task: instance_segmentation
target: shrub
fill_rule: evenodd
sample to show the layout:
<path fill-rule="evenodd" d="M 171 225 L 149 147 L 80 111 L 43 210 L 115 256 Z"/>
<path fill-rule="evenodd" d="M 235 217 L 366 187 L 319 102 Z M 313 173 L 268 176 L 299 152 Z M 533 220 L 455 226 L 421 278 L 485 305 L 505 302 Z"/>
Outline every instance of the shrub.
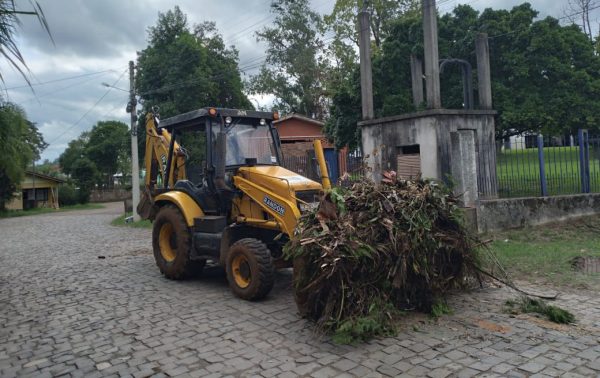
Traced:
<path fill-rule="evenodd" d="M 76 187 L 71 183 L 66 183 L 59 185 L 58 190 L 59 204 L 61 207 L 64 206 L 74 205 L 78 203 L 78 193 Z"/>

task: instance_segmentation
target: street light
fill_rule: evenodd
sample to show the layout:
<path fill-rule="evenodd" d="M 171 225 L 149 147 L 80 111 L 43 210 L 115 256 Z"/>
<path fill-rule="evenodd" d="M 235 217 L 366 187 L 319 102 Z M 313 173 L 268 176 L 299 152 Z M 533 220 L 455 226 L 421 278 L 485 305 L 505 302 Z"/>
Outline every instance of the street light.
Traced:
<path fill-rule="evenodd" d="M 128 90 L 116 87 L 105 82 L 102 82 L 101 85 L 106 87 L 115 89 L 129 93 L 130 91 Z"/>

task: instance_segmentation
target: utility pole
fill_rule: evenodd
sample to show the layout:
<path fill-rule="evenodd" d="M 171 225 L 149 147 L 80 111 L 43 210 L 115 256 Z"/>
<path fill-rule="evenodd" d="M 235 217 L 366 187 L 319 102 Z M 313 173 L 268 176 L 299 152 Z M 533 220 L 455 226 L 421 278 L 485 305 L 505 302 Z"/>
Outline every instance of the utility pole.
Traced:
<path fill-rule="evenodd" d="M 131 117 L 131 135 L 132 165 L 132 199 L 133 221 L 139 221 L 140 217 L 136 210 L 137 206 L 140 201 L 139 172 L 138 150 L 137 131 L 137 118 L 136 107 L 137 103 L 135 93 L 134 70 L 134 62 L 130 60 L 129 64 L 130 86 L 130 100 L 127 109 L 130 113 Z"/>
<path fill-rule="evenodd" d="M 361 84 L 362 112 L 362 120 L 369 120 L 374 118 L 373 101 L 372 76 L 371 54 L 370 47 L 370 15 L 367 6 L 367 2 L 358 15 L 359 25 L 360 47 L 359 45 L 360 62 Z"/>
<path fill-rule="evenodd" d="M 437 109 L 441 108 L 439 69 L 438 37 L 436 0 L 422 0 L 424 38 L 424 52 L 426 84 L 426 93 L 427 107 L 430 109 Z"/>

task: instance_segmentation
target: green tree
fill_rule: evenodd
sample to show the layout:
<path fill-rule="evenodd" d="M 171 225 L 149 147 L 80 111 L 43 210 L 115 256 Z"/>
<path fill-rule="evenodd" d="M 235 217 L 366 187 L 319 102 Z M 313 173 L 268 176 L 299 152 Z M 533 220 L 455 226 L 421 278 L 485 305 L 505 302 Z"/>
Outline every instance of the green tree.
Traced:
<path fill-rule="evenodd" d="M 418 14 L 419 11 L 420 1 L 414 0 L 368 0 L 366 5 L 366 9 L 370 14 L 370 30 L 374 45 L 378 49 L 389 32 L 389 28 L 393 21 L 402 16 L 408 14 Z M 359 33 L 357 21 L 357 15 L 365 6 L 365 0 L 336 0 L 332 13 L 323 18 L 327 27 L 335 32 L 335 39 L 343 41 L 351 41 L 355 46 L 359 46 Z"/>
<path fill-rule="evenodd" d="M 89 138 L 85 147 L 84 153 L 87 158 L 94 163 L 103 179 L 102 181 L 109 187 L 113 187 L 113 175 L 119 171 L 126 173 L 130 172 L 129 157 L 131 154 L 130 139 L 127 125 L 122 122 L 116 121 L 99 121 L 92 129 L 89 134 Z"/>
<path fill-rule="evenodd" d="M 322 119 L 326 115 L 325 70 L 326 63 L 320 53 L 325 46 L 321 34 L 321 18 L 317 13 L 310 9 L 308 0 L 273 0 L 270 11 L 276 15 L 271 27 L 267 27 L 256 33 L 258 41 L 267 42 L 266 61 L 258 73 L 250 79 L 249 88 L 253 93 L 272 94 L 276 97 L 275 107 L 285 113 L 294 112 Z"/>
<path fill-rule="evenodd" d="M 326 28 L 335 34 L 326 51 L 329 62 L 327 81 L 328 93 L 331 99 L 330 116 L 326 121 L 325 131 L 338 147 L 347 146 L 356 147 L 360 139 L 360 131 L 357 127 L 357 123 L 361 118 L 360 77 L 357 50 L 359 42 L 359 31 L 357 21 L 357 15 L 364 5 L 363 0 L 337 0 L 332 13 L 324 17 Z M 374 97 L 378 117 L 385 113 L 400 112 L 410 109 L 410 101 L 405 98 L 411 87 L 401 88 L 404 84 L 404 71 L 382 70 L 382 45 L 398 20 L 413 20 L 419 16 L 419 1 L 411 0 L 394 1 L 390 0 L 374 0 L 368 2 L 367 9 L 371 16 L 370 30 L 372 38 L 372 58 L 374 66 Z M 397 49 L 397 53 L 405 53 L 411 50 L 410 46 L 402 41 L 397 41 L 399 45 L 386 49 L 388 54 L 392 49 Z M 390 86 L 397 86 L 402 96 L 386 96 L 387 93 L 395 93 Z"/>
<path fill-rule="evenodd" d="M 0 209 L 4 209 L 7 202 L 12 198 L 15 191 L 22 180 L 27 166 L 34 160 L 39 159 L 40 154 L 47 145 L 44 141 L 35 124 L 28 121 L 24 112 L 21 108 L 16 105 L 9 103 L 4 103 L 0 105 L 0 139 L 0 156 L 4 157 L 0 161 Z"/>
<path fill-rule="evenodd" d="M 99 173 L 94 163 L 86 157 L 83 157 L 75 162 L 72 168 L 72 177 L 79 189 L 78 194 L 78 199 L 80 203 L 86 203 L 89 201 L 90 193 L 98 179 Z"/>
<path fill-rule="evenodd" d="M 149 111 L 153 106 L 158 105 L 163 118 L 207 106 L 252 109 L 252 105 L 243 92 L 243 85 L 238 68 L 238 51 L 231 47 L 227 49 L 213 22 L 205 22 L 190 28 L 186 16 L 178 7 L 163 13 L 159 13 L 158 22 L 148 30 L 148 46 L 137 56 L 136 89 L 144 101 L 143 112 Z"/>
<path fill-rule="evenodd" d="M 73 175 L 73 168 L 76 162 L 80 159 L 85 157 L 85 152 L 89 139 L 90 132 L 83 132 L 79 137 L 69 142 L 68 146 L 63 153 L 59 156 L 58 161 L 61 168 L 62 172 L 68 175 Z"/>

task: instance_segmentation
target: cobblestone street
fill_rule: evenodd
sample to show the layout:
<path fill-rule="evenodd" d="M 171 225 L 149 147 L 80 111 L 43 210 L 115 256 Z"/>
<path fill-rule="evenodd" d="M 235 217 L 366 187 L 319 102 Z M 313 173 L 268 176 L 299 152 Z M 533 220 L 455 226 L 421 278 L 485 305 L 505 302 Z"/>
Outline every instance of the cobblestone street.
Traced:
<path fill-rule="evenodd" d="M 503 301 L 516 295 L 503 288 L 489 288 L 454 296 L 451 303 L 454 313 L 435 322 L 424 316 L 409 316 L 407 327 L 394 338 L 379 339 L 362 345 L 340 346 L 314 334 L 311 325 L 298 317 L 292 295 L 290 270 L 279 271 L 275 288 L 265 300 L 257 303 L 243 301 L 231 295 L 223 271 L 213 266 L 197 279 L 180 282 L 169 281 L 161 276 L 152 256 L 150 230 L 114 227 L 109 225 L 122 208 L 122 204 L 110 204 L 104 209 L 60 213 L 0 220 L 0 377 L 28 376 L 42 377 L 61 376 L 205 377 L 209 376 L 264 377 L 400 376 L 431 377 L 509 376 L 513 377 L 542 376 L 588 377 L 600 375 L 600 298 L 585 291 L 561 294 L 557 304 L 573 312 L 579 321 L 575 326 L 559 326 L 525 314 L 513 317 L 501 311 Z"/>

